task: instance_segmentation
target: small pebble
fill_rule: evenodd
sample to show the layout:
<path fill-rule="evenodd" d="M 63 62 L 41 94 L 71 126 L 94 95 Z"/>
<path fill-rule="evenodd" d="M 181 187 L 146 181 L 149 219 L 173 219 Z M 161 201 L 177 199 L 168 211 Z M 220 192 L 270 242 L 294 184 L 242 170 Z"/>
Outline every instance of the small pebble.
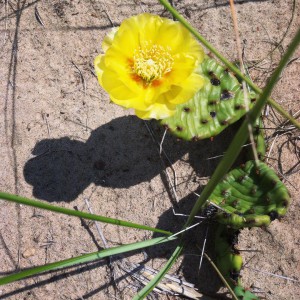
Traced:
<path fill-rule="evenodd" d="M 22 254 L 22 255 L 24 258 L 28 258 L 34 256 L 36 251 L 35 248 L 27 248 Z"/>

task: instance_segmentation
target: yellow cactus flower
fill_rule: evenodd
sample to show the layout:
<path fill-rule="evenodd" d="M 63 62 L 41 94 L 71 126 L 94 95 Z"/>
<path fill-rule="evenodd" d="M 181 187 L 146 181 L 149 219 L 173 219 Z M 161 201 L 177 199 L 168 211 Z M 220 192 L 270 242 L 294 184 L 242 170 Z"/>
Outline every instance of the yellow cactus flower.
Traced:
<path fill-rule="evenodd" d="M 113 102 L 126 108 L 134 108 L 137 116 L 143 119 L 161 119 L 171 116 L 175 111 L 176 105 L 187 102 L 204 84 L 203 78 L 195 72 L 197 65 L 202 62 L 204 55 L 203 49 L 190 33 L 180 23 L 154 15 L 146 13 L 125 19 L 119 27 L 112 30 L 105 38 L 102 45 L 104 53 L 95 58 L 95 69 L 100 84 L 108 93 Z"/>

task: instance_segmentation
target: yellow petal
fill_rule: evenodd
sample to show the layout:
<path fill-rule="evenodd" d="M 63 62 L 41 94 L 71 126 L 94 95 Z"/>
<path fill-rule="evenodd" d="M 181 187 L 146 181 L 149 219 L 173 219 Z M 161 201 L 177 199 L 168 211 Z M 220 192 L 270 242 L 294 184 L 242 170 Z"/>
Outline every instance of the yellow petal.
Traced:
<path fill-rule="evenodd" d="M 165 104 L 161 103 L 155 103 L 149 107 L 147 111 L 143 111 L 135 110 L 136 115 L 140 118 L 143 119 L 163 119 L 172 116 L 175 112 L 175 106 L 169 106 Z"/>
<path fill-rule="evenodd" d="M 115 27 L 110 30 L 110 31 L 105 37 L 102 44 L 102 48 L 105 53 L 110 46 L 111 46 L 115 35 L 119 28 L 120 27 Z"/>
<path fill-rule="evenodd" d="M 177 86 L 177 89 L 180 88 L 175 95 L 175 93 L 172 94 L 173 89 L 171 88 L 169 92 L 166 93 L 166 97 L 168 98 L 168 102 L 172 104 L 179 104 L 184 103 L 190 100 L 195 94 L 197 92 L 202 88 L 205 82 L 202 76 L 198 74 L 193 73 L 183 82 L 182 82 L 181 86 Z"/>

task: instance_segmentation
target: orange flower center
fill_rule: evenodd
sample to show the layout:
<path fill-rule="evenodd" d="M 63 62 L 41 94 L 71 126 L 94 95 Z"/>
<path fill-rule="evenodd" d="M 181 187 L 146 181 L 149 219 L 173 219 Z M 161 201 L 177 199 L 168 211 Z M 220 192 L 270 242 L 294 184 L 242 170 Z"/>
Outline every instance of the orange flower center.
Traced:
<path fill-rule="evenodd" d="M 133 62 L 133 72 L 141 78 L 148 84 L 155 80 L 162 78 L 165 74 L 171 71 L 174 63 L 174 59 L 170 53 L 170 48 L 165 48 L 162 46 L 154 44 L 149 45 L 149 43 L 145 43 L 144 47 L 140 47 L 134 51 Z"/>

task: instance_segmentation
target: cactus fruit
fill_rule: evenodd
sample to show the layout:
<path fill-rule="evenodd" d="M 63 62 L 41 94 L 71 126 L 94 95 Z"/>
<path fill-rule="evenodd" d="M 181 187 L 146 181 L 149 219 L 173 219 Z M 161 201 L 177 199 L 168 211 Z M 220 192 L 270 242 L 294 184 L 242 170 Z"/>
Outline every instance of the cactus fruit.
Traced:
<path fill-rule="evenodd" d="M 234 228 L 265 226 L 269 225 L 274 219 L 282 217 L 286 212 L 290 199 L 289 194 L 285 186 L 280 180 L 272 169 L 262 162 L 257 162 L 257 166 L 253 160 L 246 163 L 246 164 L 229 172 L 226 176 L 217 186 L 211 195 L 209 201 L 218 205 L 223 210 L 218 210 L 215 216 L 216 220 L 223 224 L 229 225 Z"/>
<path fill-rule="evenodd" d="M 225 68 L 218 64 L 217 61 L 207 56 L 199 66 L 197 72 L 202 75 L 205 81 L 203 88 L 198 91 L 188 102 L 177 106 L 175 114 L 171 117 L 162 120 L 161 124 L 170 130 L 176 136 L 185 140 L 199 140 L 215 136 L 231 124 L 237 121 L 245 114 L 244 97 L 244 92 L 238 79 Z M 251 99 L 250 108 L 256 99 L 256 94 L 253 92 L 249 92 L 249 99 Z"/>
<path fill-rule="evenodd" d="M 218 224 L 215 233 L 215 246 L 216 264 L 218 268 L 225 280 L 226 280 L 233 290 L 238 299 L 245 300 L 256 300 L 260 299 L 249 291 L 245 291 L 241 284 L 240 273 L 243 264 L 243 260 L 236 246 L 238 242 L 238 237 L 239 231 L 231 228 L 227 228 L 227 226 L 222 224 Z"/>

